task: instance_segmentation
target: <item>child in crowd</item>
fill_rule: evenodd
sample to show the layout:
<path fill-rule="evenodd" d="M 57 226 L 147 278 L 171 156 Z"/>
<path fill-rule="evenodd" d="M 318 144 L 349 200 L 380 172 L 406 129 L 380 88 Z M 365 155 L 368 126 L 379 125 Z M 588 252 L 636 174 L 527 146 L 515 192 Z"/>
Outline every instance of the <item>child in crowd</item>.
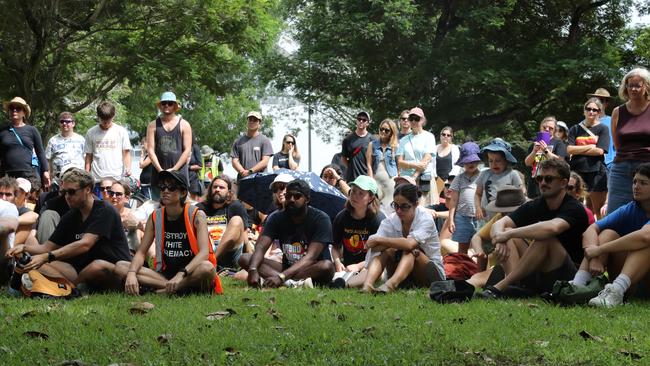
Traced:
<path fill-rule="evenodd" d="M 512 169 L 511 164 L 516 164 L 518 160 L 511 154 L 511 145 L 507 142 L 500 138 L 496 138 L 481 150 L 482 157 L 487 159 L 489 165 L 489 169 L 483 170 L 478 177 L 475 198 L 476 220 L 490 219 L 495 213 L 486 210 L 486 206 L 491 202 L 495 200 L 498 188 L 506 185 L 510 185 L 518 188 L 522 188 L 522 181 L 520 176 L 516 170 Z"/>
<path fill-rule="evenodd" d="M 476 232 L 478 224 L 476 218 L 474 202 L 477 186 L 476 182 L 479 176 L 479 171 L 478 167 L 481 160 L 479 156 L 480 148 L 475 142 L 465 142 L 460 149 L 460 157 L 456 164 L 464 168 L 464 172 L 455 177 L 450 187 L 449 218 L 449 230 L 453 233 L 452 240 L 458 242 L 458 251 L 467 254 L 470 242 L 472 237 Z"/>

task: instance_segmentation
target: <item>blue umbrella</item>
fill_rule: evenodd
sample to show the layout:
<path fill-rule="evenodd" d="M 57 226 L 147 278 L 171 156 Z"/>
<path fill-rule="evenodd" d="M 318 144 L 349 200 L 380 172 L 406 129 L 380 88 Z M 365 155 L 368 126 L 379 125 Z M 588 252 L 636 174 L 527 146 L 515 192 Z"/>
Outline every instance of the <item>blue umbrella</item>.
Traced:
<path fill-rule="evenodd" d="M 310 198 L 310 206 L 317 208 L 325 212 L 332 220 L 343 208 L 347 197 L 341 193 L 338 189 L 328 184 L 316 174 L 312 172 L 295 171 L 287 169 L 280 169 L 272 173 L 258 173 L 245 177 L 239 181 L 238 194 L 238 198 L 264 213 L 269 213 L 275 209 L 272 199 L 272 191 L 268 188 L 277 175 L 284 173 L 305 181 L 309 184 L 311 189 Z"/>

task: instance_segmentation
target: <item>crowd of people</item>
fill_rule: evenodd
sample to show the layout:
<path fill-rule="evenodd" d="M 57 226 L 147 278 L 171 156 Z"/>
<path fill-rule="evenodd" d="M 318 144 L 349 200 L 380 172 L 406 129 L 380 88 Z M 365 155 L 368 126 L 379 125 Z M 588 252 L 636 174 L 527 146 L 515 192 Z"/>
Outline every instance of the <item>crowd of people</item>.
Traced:
<path fill-rule="evenodd" d="M 139 180 L 131 176 L 131 143 L 126 129 L 115 122 L 115 105 L 104 101 L 96 107 L 98 123 L 83 136 L 74 132 L 75 116 L 67 111 L 59 114 L 60 131 L 44 144 L 37 129 L 28 123 L 32 109 L 20 96 L 4 104 L 10 122 L 0 129 L 0 239 L 0 282 L 7 283 L 11 277 L 37 271 L 52 278 L 63 278 L 85 291 L 119 290 L 134 295 L 150 292 L 169 294 L 223 292 L 221 277 L 229 276 L 255 287 L 314 287 L 355 288 L 364 293 L 390 293 L 405 287 L 428 288 L 448 280 L 462 281 L 462 287 L 483 288 L 476 296 L 488 299 L 549 294 L 558 283 L 578 291 L 596 291 L 589 305 L 612 307 L 648 288 L 650 190 L 650 71 L 637 67 L 624 76 L 617 94 L 625 102 L 606 115 L 611 96 L 605 87 L 587 95 L 582 120 L 570 125 L 551 116 L 544 117 L 522 163 L 531 171 L 519 172 L 511 144 L 498 136 L 482 146 L 470 139 L 455 145 L 453 128 L 444 126 L 438 138 L 426 129 L 427 119 L 420 106 L 401 111 L 398 122 L 387 118 L 375 124 L 366 110 L 356 114 L 356 128 L 343 139 L 340 151 L 320 173 L 320 179 L 347 197 L 344 208 L 332 217 L 313 205 L 314 186 L 290 173 L 300 168 L 300 155 L 295 136 L 286 134 L 276 154 L 269 139 L 259 131 L 264 116 L 255 110 L 246 115 L 246 131 L 233 144 L 230 154 L 237 177 L 226 176 L 212 149 L 196 145 L 190 122 L 180 116 L 181 104 L 172 92 L 164 92 L 156 105 L 160 114 L 147 126 Z M 240 182 L 273 173 L 270 185 L 257 188 L 273 201 L 270 212 L 238 198 Z M 593 290 L 596 277 L 606 273 L 612 282 Z M 10 285 L 9 292 L 15 295 L 21 290 Z M 17 261 L 27 253 L 31 256 L 24 263 Z"/>

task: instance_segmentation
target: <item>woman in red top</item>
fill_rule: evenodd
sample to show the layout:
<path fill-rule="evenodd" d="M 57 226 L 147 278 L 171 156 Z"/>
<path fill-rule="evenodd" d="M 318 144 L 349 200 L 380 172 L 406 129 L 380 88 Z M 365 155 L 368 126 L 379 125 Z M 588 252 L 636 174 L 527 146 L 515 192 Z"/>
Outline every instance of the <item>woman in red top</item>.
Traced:
<path fill-rule="evenodd" d="M 619 97 L 627 102 L 613 109 L 611 124 L 614 144 L 616 149 L 616 156 L 610 172 L 608 185 L 609 189 L 607 211 L 610 213 L 629 202 L 633 200 L 632 189 L 632 180 L 636 167 L 644 162 L 650 162 L 650 107 L 650 96 L 649 92 L 650 82 L 650 73 L 647 69 L 639 67 L 632 70 L 625 75 L 619 88 Z"/>

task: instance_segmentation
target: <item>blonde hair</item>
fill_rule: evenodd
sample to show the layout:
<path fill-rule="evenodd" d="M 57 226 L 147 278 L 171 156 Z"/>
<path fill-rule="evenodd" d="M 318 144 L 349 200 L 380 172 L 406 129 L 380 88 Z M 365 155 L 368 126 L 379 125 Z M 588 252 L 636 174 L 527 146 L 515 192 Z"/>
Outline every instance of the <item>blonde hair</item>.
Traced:
<path fill-rule="evenodd" d="M 642 78 L 646 87 L 645 95 L 647 100 L 650 100 L 650 95 L 648 91 L 648 87 L 650 87 L 650 72 L 646 68 L 640 67 L 636 67 L 630 71 L 624 76 L 618 89 L 618 94 L 620 98 L 626 101 L 629 100 L 629 95 L 627 91 L 627 80 L 632 77 L 637 76 Z"/>
<path fill-rule="evenodd" d="M 388 124 L 389 128 L 391 131 L 391 135 L 388 144 L 391 148 L 393 152 L 393 155 L 396 150 L 399 142 L 398 139 L 398 129 L 396 123 L 392 120 L 388 118 L 384 120 L 379 124 L 379 128 L 381 128 L 383 124 Z"/>

